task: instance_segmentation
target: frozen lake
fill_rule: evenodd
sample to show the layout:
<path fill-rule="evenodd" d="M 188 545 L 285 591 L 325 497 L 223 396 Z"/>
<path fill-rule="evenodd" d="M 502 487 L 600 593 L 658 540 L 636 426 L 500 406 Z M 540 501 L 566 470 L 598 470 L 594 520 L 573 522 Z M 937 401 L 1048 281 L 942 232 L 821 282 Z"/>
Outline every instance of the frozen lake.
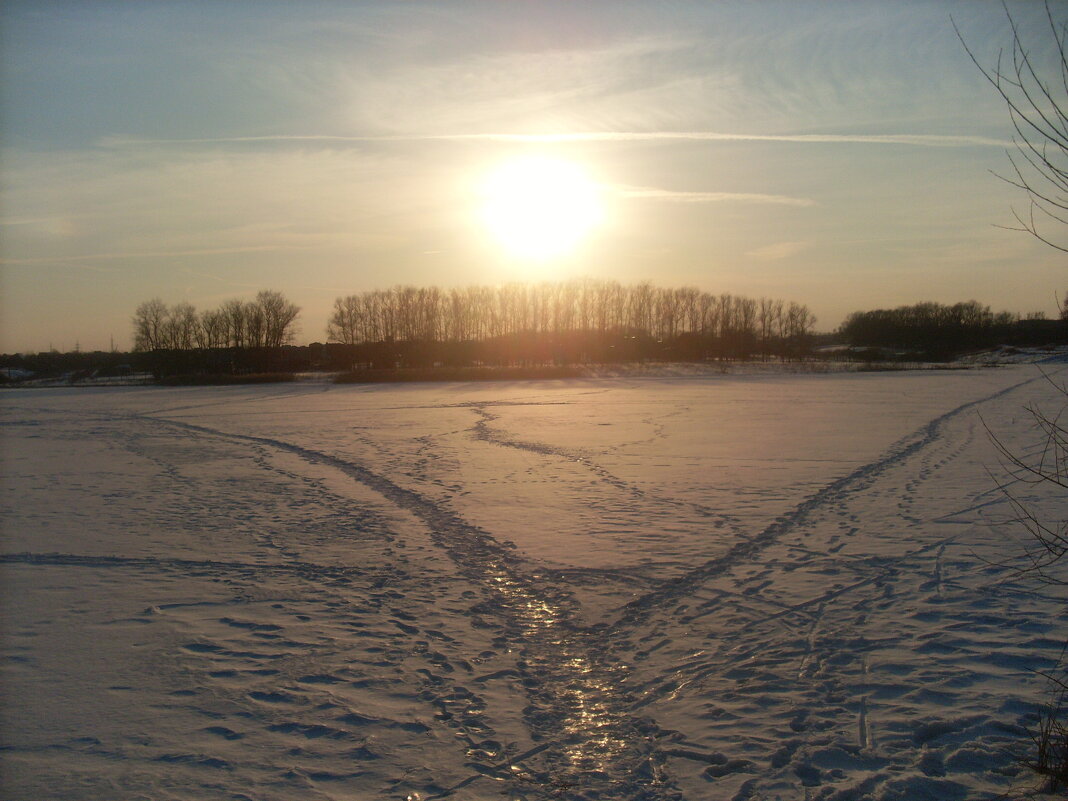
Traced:
<path fill-rule="evenodd" d="M 983 422 L 1021 455 L 1042 447 L 1023 407 L 1031 403 L 1056 411 L 1064 402 L 1034 366 L 981 371 L 584 380 L 520 383 L 23 390 L 0 393 L 3 446 L 3 788 L 6 799 L 778 799 L 987 799 L 1034 781 L 1017 763 L 1045 689 L 1035 670 L 1053 666 L 1068 634 L 1059 590 L 1017 576 L 1025 546 L 992 474 L 1003 476 Z M 1066 504 L 1031 485 L 1013 489 L 1036 508 L 1063 520 Z"/>

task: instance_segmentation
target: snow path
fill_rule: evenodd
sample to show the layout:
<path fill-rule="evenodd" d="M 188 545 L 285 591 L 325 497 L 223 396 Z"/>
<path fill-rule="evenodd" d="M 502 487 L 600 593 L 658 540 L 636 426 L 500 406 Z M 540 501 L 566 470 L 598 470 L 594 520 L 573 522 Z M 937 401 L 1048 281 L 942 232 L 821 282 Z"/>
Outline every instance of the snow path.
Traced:
<path fill-rule="evenodd" d="M 1005 504 L 981 470 L 989 451 L 972 409 L 1010 431 L 1019 399 L 1042 382 L 1020 370 L 975 384 L 934 375 L 912 385 L 931 394 L 905 413 L 884 399 L 894 443 L 839 441 L 865 459 L 812 455 L 783 456 L 791 483 L 750 503 L 708 502 L 714 477 L 690 490 L 692 456 L 673 466 L 680 431 L 723 401 L 704 389 L 745 382 L 675 380 L 633 401 L 634 382 L 581 382 L 561 392 L 534 387 L 478 388 L 458 403 L 441 390 L 120 393 L 70 404 L 65 392 L 5 396 L 6 432 L 28 437 L 6 464 L 18 494 L 4 509 L 4 552 L 0 557 L 12 617 L 5 636 L 6 678 L 28 694 L 4 714 L 5 797 L 109 798 L 133 792 L 160 798 L 253 798 L 796 799 L 992 798 L 1017 779 L 1010 750 L 1034 710 L 1037 686 L 1026 671 L 1050 665 L 1064 637 L 1063 603 L 1017 580 L 997 515 Z M 545 559 L 584 502 L 595 519 L 629 515 L 635 525 L 551 560 Z M 62 615 L 77 609 L 119 644 L 103 646 L 116 677 L 63 659 L 64 646 L 90 636 Z M 32 694 L 65 681 L 101 697 L 60 708 Z M 651 538 L 646 562 L 628 555 L 644 525 L 676 531 L 663 558 Z M 137 710 L 116 699 L 128 693 L 167 723 L 140 736 Z M 830 385 L 881 398 L 894 384 L 849 377 Z M 530 514 L 517 500 L 534 482 L 545 486 Z M 545 533 L 511 522 L 510 513 L 544 519 Z M 95 732 L 93 712 L 107 709 L 115 721 Z M 755 470 L 781 468 L 752 448 Z M 761 419 L 737 435 L 758 444 Z M 522 415 L 570 415 L 561 426 Z M 804 397 L 814 383 L 785 381 Z M 52 630 L 67 631 L 64 643 L 49 645 Z M 498 493 L 518 508 L 500 512 Z"/>
<path fill-rule="evenodd" d="M 582 787 L 584 794 L 596 793 L 601 798 L 632 798 L 637 786 L 643 799 L 680 798 L 660 770 L 654 747 L 655 724 L 632 717 L 617 690 L 627 679 L 620 666 L 603 662 L 604 634 L 583 627 L 574 602 L 568 594 L 536 574 L 530 576 L 512 549 L 435 503 L 358 464 L 281 440 L 232 434 L 195 425 L 139 415 L 140 419 L 192 433 L 291 452 L 311 463 L 332 466 L 425 522 L 434 542 L 443 548 L 459 569 L 489 597 L 480 610 L 498 619 L 495 626 L 517 652 L 516 673 L 529 698 L 524 714 L 534 741 L 550 741 L 500 765 L 479 765 L 477 774 L 444 791 L 444 796 L 484 775 L 534 785 L 542 789 Z M 542 765 L 539 769 L 516 770 L 535 757 Z M 55 557 L 51 563 L 86 562 L 75 557 Z M 47 557 L 19 556 L 24 562 L 48 561 Z"/>
<path fill-rule="evenodd" d="M 501 419 L 487 410 L 487 403 L 473 405 L 473 409 L 480 417 L 474 428 L 474 436 L 478 440 L 502 447 L 513 448 L 552 457 L 557 457 L 580 464 L 596 476 L 598 480 L 624 493 L 634 499 L 648 503 L 664 503 L 679 507 L 688 507 L 709 520 L 717 528 L 731 528 L 737 533 L 741 533 L 740 525 L 736 519 L 719 511 L 699 503 L 655 497 L 645 490 L 616 476 L 596 463 L 586 455 L 555 446 L 509 439 L 491 427 L 492 422 Z M 663 426 L 653 422 L 654 431 L 650 440 L 654 441 L 663 438 Z"/>
<path fill-rule="evenodd" d="M 815 512 L 823 508 L 840 502 L 848 494 L 865 490 L 888 468 L 905 462 L 936 442 L 949 421 L 966 411 L 1005 395 L 1036 379 L 1029 379 L 999 391 L 985 398 L 964 403 L 930 421 L 895 445 L 884 455 L 831 482 L 804 500 L 788 513 L 779 517 L 754 537 L 739 543 L 723 556 L 711 560 L 630 604 L 627 610 L 628 622 L 641 615 L 642 610 L 659 607 L 681 595 L 691 592 L 693 587 L 745 560 L 753 560 L 762 551 L 780 539 L 785 533 L 802 524 Z M 925 546 L 920 552 L 928 550 L 933 546 Z"/>

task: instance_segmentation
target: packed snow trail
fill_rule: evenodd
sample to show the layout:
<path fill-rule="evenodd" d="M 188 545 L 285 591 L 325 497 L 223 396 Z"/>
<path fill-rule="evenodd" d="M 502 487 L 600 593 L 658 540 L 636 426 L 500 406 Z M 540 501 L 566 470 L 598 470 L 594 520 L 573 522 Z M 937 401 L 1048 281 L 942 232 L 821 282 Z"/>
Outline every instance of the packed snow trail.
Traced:
<path fill-rule="evenodd" d="M 334 467 L 424 521 L 435 543 L 442 547 L 460 571 L 488 596 L 477 609 L 485 618 L 496 618 L 511 648 L 517 650 L 516 671 L 529 699 L 524 714 L 534 740 L 544 745 L 527 756 L 526 765 L 516 771 L 516 761 L 483 769 L 479 772 L 512 783 L 527 793 L 557 795 L 559 791 L 571 792 L 574 798 L 664 799 L 680 797 L 663 773 L 654 748 L 655 725 L 632 717 L 617 691 L 627 680 L 622 666 L 604 663 L 601 637 L 582 626 L 574 602 L 565 591 L 535 574 L 507 547 L 439 505 L 358 464 L 280 440 L 232 434 L 186 423 L 141 417 L 147 421 L 193 433 L 290 452 L 311 463 Z"/>
<path fill-rule="evenodd" d="M 1001 504 L 972 455 L 984 440 L 970 409 L 1011 422 L 1012 399 L 1031 381 L 994 376 L 979 386 L 933 376 L 931 399 L 893 422 L 898 433 L 854 448 L 849 460 L 783 458 L 790 481 L 731 506 L 710 478 L 683 491 L 666 480 L 683 433 L 695 418 L 747 425 L 754 457 L 765 422 L 717 393 L 746 393 L 745 384 L 704 381 L 598 389 L 473 388 L 459 403 L 452 389 L 120 393 L 106 400 L 51 392 L 45 404 L 6 399 L 10 426 L 27 436 L 9 470 L 14 484 L 1 563 L 12 614 L 5 677 L 25 692 L 4 726 L 5 797 L 113 798 L 117 789 L 159 798 L 311 798 L 736 799 L 991 798 L 1015 780 L 1009 750 L 1035 706 L 1026 670 L 1046 665 L 1064 630 L 1060 602 L 1022 584 L 984 555 L 1012 556 L 988 518 Z M 562 536 L 584 502 L 592 519 L 629 514 L 636 525 L 594 546 Z M 897 384 L 851 380 L 781 382 L 793 393 L 855 391 L 869 404 Z M 538 529 L 515 525 L 492 502 L 539 483 Z M 110 713 L 48 702 L 48 687 L 85 687 Z M 104 647 L 109 662 L 64 659 L 65 650 L 87 654 Z M 673 540 L 645 538 L 640 525 L 678 532 Z M 825 447 L 803 431 L 794 452 Z M 952 404 L 940 399 L 948 386 L 971 395 Z M 548 541 L 573 545 L 547 561 Z M 650 543 L 640 562 L 629 552 L 638 540 Z M 144 731 L 139 709 L 154 709 L 153 726 Z M 66 647 L 47 645 L 61 629 Z M 97 630 L 108 635 L 78 651 Z"/>
<path fill-rule="evenodd" d="M 756 558 L 760 552 L 780 539 L 784 533 L 805 522 L 813 512 L 839 501 L 850 493 L 860 492 L 867 488 L 887 469 L 915 457 L 935 442 L 941 435 L 946 423 L 967 411 L 1006 395 L 1035 380 L 1029 379 L 1008 387 L 980 400 L 969 401 L 933 419 L 895 445 L 884 455 L 823 487 L 797 505 L 794 509 L 778 518 L 757 534 L 739 543 L 724 555 L 711 560 L 628 605 L 625 618 L 629 622 L 641 615 L 643 609 L 662 606 L 667 599 L 691 591 L 693 587 L 739 563 Z"/>

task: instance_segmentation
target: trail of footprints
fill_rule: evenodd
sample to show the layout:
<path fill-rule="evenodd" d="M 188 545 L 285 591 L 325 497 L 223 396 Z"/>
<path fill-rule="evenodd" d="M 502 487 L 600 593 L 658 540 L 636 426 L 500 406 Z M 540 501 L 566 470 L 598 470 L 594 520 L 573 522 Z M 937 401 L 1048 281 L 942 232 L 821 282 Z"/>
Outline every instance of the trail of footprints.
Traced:
<path fill-rule="evenodd" d="M 221 703 L 252 729 L 214 722 L 204 730 L 226 744 L 256 742 L 259 752 L 274 755 L 254 769 L 269 772 L 281 755 L 333 765 L 354 746 L 365 760 L 397 760 L 388 789 L 442 798 L 482 777 L 504 781 L 528 798 L 550 798 L 580 785 L 604 798 L 630 798 L 636 774 L 647 798 L 678 798 L 650 753 L 655 726 L 630 716 L 605 678 L 616 669 L 597 654 L 594 639 L 578 622 L 573 602 L 559 589 L 525 575 L 511 551 L 426 500 L 362 469 L 353 468 L 358 479 L 368 476 L 377 489 L 427 522 L 440 546 L 454 558 L 462 576 L 479 589 L 475 596 L 445 606 L 449 593 L 470 584 L 449 577 L 403 576 L 403 586 L 371 593 L 356 576 L 312 588 L 300 582 L 291 592 L 304 600 L 298 605 L 292 599 L 242 606 L 239 613 L 208 619 L 200 609 L 165 611 L 165 617 L 185 623 L 197 636 L 180 648 L 202 670 L 212 702 L 205 705 L 206 717 L 214 718 Z M 525 694 L 521 736 L 500 737 L 490 720 L 506 719 L 508 710 L 485 714 L 490 697 L 481 692 L 504 682 L 510 695 Z M 287 771 L 271 780 L 279 786 L 340 780 L 356 776 L 325 767 Z M 261 455 L 271 442 L 249 438 L 261 469 L 277 469 Z M 237 765 L 240 753 L 228 757 L 187 755 L 190 760 L 221 760 L 218 764 Z M 403 758 L 404 750 L 419 750 L 421 761 L 434 767 L 415 768 Z M 292 553 L 306 552 L 316 539 L 302 531 Z M 437 614 L 444 616 L 438 629 L 425 626 Z M 315 482 L 304 482 L 306 491 L 323 494 Z M 328 458 L 293 447 L 297 453 L 318 460 Z M 418 745 L 401 741 L 419 734 Z M 390 774 L 377 763 L 374 775 Z M 385 699 L 393 703 L 392 709 L 379 709 Z"/>
<path fill-rule="evenodd" d="M 282 476 L 327 508 L 346 501 L 297 471 L 282 470 L 269 457 L 276 448 L 340 469 L 422 520 L 439 548 L 453 560 L 461 577 L 409 560 L 382 522 L 367 518 L 379 556 L 364 568 L 278 572 L 259 564 L 241 568 L 220 562 L 204 567 L 235 588 L 234 602 L 224 609 L 195 605 L 146 609 L 145 618 L 165 621 L 186 637 L 177 643 L 189 684 L 174 691 L 173 703 L 198 709 L 212 753 L 176 752 L 157 757 L 223 770 L 247 770 L 280 798 L 345 781 L 388 797 L 416 799 L 463 797 L 464 788 L 496 783 L 504 796 L 527 798 L 682 800 L 686 776 L 729 788 L 737 801 L 758 797 L 758 770 L 790 771 L 805 788 L 833 787 L 839 777 L 812 765 L 812 750 L 851 739 L 856 754 L 874 755 L 887 745 L 874 712 L 867 653 L 879 644 L 852 632 L 875 610 L 892 607 L 900 562 L 933 560 L 930 592 L 941 598 L 947 578 L 946 541 L 911 550 L 893 560 L 849 555 L 844 550 L 865 519 L 852 500 L 904 488 L 900 515 L 905 524 L 917 521 L 911 505 L 920 483 L 964 452 L 967 442 L 949 446 L 934 422 L 916 443 L 825 488 L 724 556 L 650 589 L 610 624 L 589 628 L 558 574 L 539 574 L 485 532 L 472 528 L 445 508 L 358 465 L 271 439 L 231 435 L 192 425 L 139 419 L 237 443 L 251 450 L 258 468 Z M 727 754 L 708 739 L 722 729 L 727 742 L 745 717 L 771 720 L 780 742 L 735 741 Z M 474 435 L 485 442 L 573 460 L 575 455 L 537 444 L 512 442 L 490 428 L 494 417 L 479 404 Z M 661 705 L 687 705 L 704 737 L 660 729 L 654 719 Z M 293 542 L 268 541 L 289 562 L 308 557 L 326 530 L 301 532 Z M 646 503 L 656 500 L 588 460 L 580 463 L 602 480 Z M 419 442 L 419 477 L 435 457 L 431 439 Z M 878 484 L 879 477 L 907 463 L 915 478 Z M 704 625 L 714 617 L 719 631 L 748 632 L 729 642 Z M 127 565 L 132 569 L 180 569 L 162 562 Z M 781 574 L 792 573 L 791 592 L 774 586 Z M 523 697 L 518 721 L 504 699 Z M 781 687 L 802 686 L 784 701 L 775 700 Z M 163 474 L 182 481 L 173 464 L 158 464 Z M 158 461 L 136 438 L 130 446 Z M 826 631 L 832 609 L 836 631 Z"/>
<path fill-rule="evenodd" d="M 500 780 L 535 797 L 572 792 L 579 799 L 582 785 L 602 798 L 630 798 L 639 787 L 642 798 L 681 798 L 667 771 L 680 765 L 695 766 L 707 782 L 750 772 L 754 755 L 727 756 L 692 743 L 677 734 L 664 742 L 664 734 L 641 710 L 692 693 L 712 678 L 736 681 L 739 688 L 702 705 L 726 722 L 757 711 L 752 705 L 753 685 L 772 687 L 790 679 L 779 674 L 783 663 L 796 665 L 796 680 L 809 683 L 810 706 L 791 711 L 785 745 L 768 757 L 773 767 L 794 762 L 803 784 L 817 786 L 822 777 L 799 758 L 815 733 L 835 731 L 843 718 L 853 717 L 858 749 L 871 751 L 876 743 L 866 695 L 854 696 L 847 685 L 852 674 L 867 668 L 835 640 L 832 652 L 823 649 L 819 632 L 826 606 L 856 586 L 866 587 L 854 607 L 862 620 L 866 604 L 892 603 L 894 567 L 887 563 L 836 555 L 859 521 L 849 510 L 849 498 L 871 492 L 881 468 L 858 471 L 853 480 L 799 508 L 795 519 L 772 525 L 761 542 L 741 549 L 737 558 L 724 560 L 637 605 L 622 630 L 585 631 L 565 597 L 555 597 L 515 573 L 519 566 L 467 560 L 466 574 L 497 592 L 472 619 L 497 633 L 495 645 L 515 648 L 520 656 L 502 674 L 519 680 L 529 700 L 523 715 L 535 747 L 517 756 L 518 742 L 503 743 L 485 717 L 487 701 L 473 689 L 485 682 L 456 680 L 457 666 L 428 639 L 418 639 L 417 621 L 396 614 L 390 621 L 397 635 L 360 650 L 368 674 L 359 678 L 346 671 L 299 675 L 300 670 L 259 665 L 243 670 L 282 690 L 251 690 L 245 695 L 270 722 L 267 729 L 275 735 L 342 742 L 359 736 L 353 721 L 373 719 L 381 729 L 382 717 L 361 716 L 352 697 L 352 683 L 381 684 L 402 663 L 422 678 L 416 699 L 433 707 L 437 728 L 451 729 L 465 745 L 472 775 L 443 782 L 429 775 L 414 783 L 431 795 L 447 796 L 481 777 Z M 710 643 L 709 652 L 684 657 L 670 678 L 642 681 L 641 662 L 667 642 L 694 642 L 684 631 L 713 611 L 732 616 L 731 628 L 770 625 L 799 633 L 762 653 Z M 201 651 L 215 661 L 261 655 L 260 662 L 299 660 L 296 654 L 313 653 L 316 645 L 243 623 L 239 636 L 255 639 L 260 650 L 209 647 Z M 814 571 L 826 598 L 817 604 L 776 602 L 768 586 L 783 571 Z M 324 718 L 322 701 L 309 719 L 292 714 L 309 695 L 308 685 L 327 690 L 338 710 L 333 725 L 311 722 Z M 571 458 L 546 446 L 506 441 L 487 427 L 494 418 L 480 406 L 475 436 L 488 442 Z M 886 462 L 888 468 L 919 451 L 928 472 L 956 457 L 959 449 L 931 467 L 934 449 L 915 447 Z M 832 558 L 820 557 L 821 543 L 808 546 L 804 539 L 814 530 L 834 532 L 826 546 Z M 585 465 L 605 481 L 634 494 L 637 490 L 591 464 Z M 222 667 L 209 673 L 225 684 L 235 668 Z M 774 559 L 753 560 L 752 554 L 771 547 Z M 799 650 L 799 659 L 783 661 L 783 648 Z M 295 649 L 272 657 L 262 652 L 276 646 Z M 421 460 L 427 460 L 431 442 L 420 443 Z M 459 669 L 475 680 L 474 666 L 467 662 Z M 612 774 L 625 770 L 635 778 L 622 782 Z M 653 642 L 657 631 L 671 631 L 674 636 Z M 906 485 L 906 500 L 916 491 L 913 483 Z M 741 797 L 755 786 L 743 782 Z M 939 443 L 932 432 L 923 444 Z M 463 540 L 462 527 L 449 536 Z M 838 579 L 826 590 L 826 577 Z"/>
<path fill-rule="evenodd" d="M 410 590 L 413 576 L 403 575 L 379 590 L 356 581 L 339 588 L 314 590 L 301 583 L 302 599 L 236 604 L 232 614 L 207 618 L 200 609 L 167 611 L 166 616 L 196 635 L 181 645 L 202 681 L 186 692 L 207 696 L 204 731 L 244 747 L 227 749 L 236 762 L 258 754 L 262 763 L 244 766 L 265 774 L 279 790 L 302 783 L 278 766 L 295 765 L 309 785 L 352 779 L 364 775 L 386 793 L 434 795 L 448 790 L 439 773 L 449 775 L 444 766 L 466 764 L 488 771 L 506 750 L 485 718 L 486 701 L 479 695 L 479 673 L 500 654 L 489 637 L 480 653 L 469 660 L 457 655 L 457 645 L 465 646 L 432 625 L 436 606 L 442 615 L 464 615 L 469 601 L 455 598 L 456 607 L 443 602 L 447 593 L 422 576 L 422 590 Z M 414 749 L 429 757 L 421 769 L 404 756 Z M 222 723 L 216 719 L 221 708 L 232 710 Z M 452 732 L 454 739 L 442 737 L 441 730 Z"/>

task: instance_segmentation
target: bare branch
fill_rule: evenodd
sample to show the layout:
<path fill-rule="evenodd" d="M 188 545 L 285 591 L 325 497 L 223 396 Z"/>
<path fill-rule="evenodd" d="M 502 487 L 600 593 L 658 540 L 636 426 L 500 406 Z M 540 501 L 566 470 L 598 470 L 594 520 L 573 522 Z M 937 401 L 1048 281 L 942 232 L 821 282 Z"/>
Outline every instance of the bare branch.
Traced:
<path fill-rule="evenodd" d="M 1007 229 L 1025 232 L 1058 251 L 1068 252 L 1068 245 L 1059 244 L 1045 228 L 1068 225 L 1068 220 L 1061 212 L 1068 212 L 1068 70 L 1068 24 L 1056 20 L 1050 2 L 1045 1 L 1045 15 L 1058 59 L 1047 76 L 1036 61 L 1022 34 L 1017 20 L 1003 1 L 1003 6 L 1010 32 L 1010 52 L 1000 51 L 992 67 L 984 67 L 953 20 L 954 30 L 970 60 L 1005 103 L 1015 134 L 1013 140 L 1019 160 L 1008 154 L 1016 178 L 997 177 L 1028 195 L 1031 205 L 1026 220 L 1014 210 L 1013 214 L 1020 226 Z M 1036 213 L 1044 225 L 1036 223 Z"/>

